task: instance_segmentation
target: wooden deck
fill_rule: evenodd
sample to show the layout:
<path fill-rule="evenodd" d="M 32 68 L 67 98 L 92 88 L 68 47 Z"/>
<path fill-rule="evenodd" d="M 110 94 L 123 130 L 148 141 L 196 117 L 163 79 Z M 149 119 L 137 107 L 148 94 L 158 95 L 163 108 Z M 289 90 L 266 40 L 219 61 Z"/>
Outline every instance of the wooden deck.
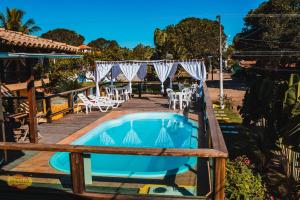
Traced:
<path fill-rule="evenodd" d="M 121 112 L 119 111 L 128 112 L 133 111 L 137 112 L 154 111 L 170 111 L 168 108 L 167 99 L 159 95 L 145 95 L 141 98 L 133 98 L 129 101 L 126 102 L 120 107 L 107 112 L 108 113 L 103 113 L 96 110 L 93 111 L 87 115 L 83 112 L 71 114 L 69 114 L 58 120 L 54 121 L 50 123 L 39 124 L 39 130 L 42 137 L 40 143 L 44 143 L 51 144 L 56 143 L 76 132 L 109 113 L 114 112 Z"/>
<path fill-rule="evenodd" d="M 68 144 L 87 132 L 96 126 L 105 121 L 120 117 L 125 114 L 137 112 L 145 112 L 149 111 L 154 112 L 180 112 L 177 110 L 175 111 L 168 109 L 167 99 L 159 95 L 154 96 L 146 95 L 141 98 L 134 98 L 124 104 L 120 107 L 112 110 L 106 113 L 102 113 L 96 110 L 86 115 L 85 113 L 69 114 L 62 118 L 51 123 L 44 123 L 39 126 L 40 133 L 43 137 L 40 143 L 54 144 L 52 143 Z M 70 176 L 61 172 L 55 170 L 49 166 L 49 158 L 54 154 L 47 152 L 43 152 L 36 154 L 25 154 L 25 157 L 21 158 L 12 165 L 5 166 L 0 178 L 0 181 L 7 181 L 8 175 L 15 174 L 22 174 L 33 177 L 34 184 L 50 186 L 48 185 L 50 184 L 56 188 L 58 187 L 69 191 L 70 183 Z M 199 180 L 197 182 L 197 174 L 198 170 L 191 168 L 189 171 L 183 174 L 168 176 L 162 178 L 146 179 L 119 178 L 97 177 L 93 177 L 93 185 L 86 189 L 93 191 L 98 191 L 104 188 L 108 190 L 124 191 L 128 193 L 136 193 L 138 189 L 146 184 L 152 184 L 176 186 L 184 185 L 185 186 L 194 186 Z M 203 174 L 203 179 L 201 182 L 206 182 L 208 177 L 205 174 L 205 169 L 207 170 L 206 162 L 202 161 L 200 167 Z M 188 116 L 193 119 L 197 120 L 197 115 L 191 114 Z M 207 188 L 203 187 L 203 194 L 206 194 Z"/>

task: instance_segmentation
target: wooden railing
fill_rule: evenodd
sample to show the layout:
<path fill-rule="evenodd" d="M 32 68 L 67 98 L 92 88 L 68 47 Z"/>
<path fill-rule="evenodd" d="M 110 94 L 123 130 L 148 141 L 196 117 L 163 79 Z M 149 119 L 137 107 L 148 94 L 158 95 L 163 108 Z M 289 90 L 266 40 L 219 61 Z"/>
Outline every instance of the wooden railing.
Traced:
<path fill-rule="evenodd" d="M 116 147 L 85 146 L 77 145 L 49 144 L 21 144 L 4 142 L 0 143 L 0 150 L 18 150 L 39 151 L 62 152 L 70 152 L 70 166 L 72 187 L 73 193 L 79 196 L 94 199 L 130 199 L 134 200 L 143 199 L 147 199 L 152 200 L 157 199 L 161 200 L 178 199 L 204 199 L 201 197 L 174 197 L 143 195 L 107 194 L 93 193 L 85 191 L 84 163 L 83 158 L 85 154 L 95 153 L 100 154 L 111 154 L 134 155 L 157 156 L 192 156 L 204 159 L 208 159 L 212 164 L 212 173 L 210 177 L 213 179 L 211 195 L 207 197 L 211 199 L 222 200 L 225 198 L 224 188 L 225 190 L 225 181 L 226 161 L 228 154 L 226 146 L 217 120 L 215 116 L 210 97 L 209 97 L 206 85 L 204 85 L 203 94 L 200 103 L 201 106 L 198 120 L 200 125 L 198 135 L 201 148 L 194 149 L 158 148 L 138 148 Z M 59 95 L 69 95 L 73 92 L 67 92 Z M 87 90 L 89 88 L 83 88 L 81 91 Z M 200 170 L 197 174 L 203 173 Z"/>
<path fill-rule="evenodd" d="M 92 86 L 88 86 L 83 88 L 78 89 L 64 92 L 50 95 L 44 97 L 45 102 L 46 114 L 47 122 L 50 123 L 52 122 L 52 117 L 62 113 L 73 113 L 74 111 L 74 95 L 81 92 L 85 92 L 85 93 L 88 97 L 90 89 L 94 88 L 95 87 L 93 84 Z M 68 106 L 66 109 L 64 109 L 54 112 L 52 110 L 52 104 L 51 102 L 54 97 L 62 97 L 67 98 Z"/>

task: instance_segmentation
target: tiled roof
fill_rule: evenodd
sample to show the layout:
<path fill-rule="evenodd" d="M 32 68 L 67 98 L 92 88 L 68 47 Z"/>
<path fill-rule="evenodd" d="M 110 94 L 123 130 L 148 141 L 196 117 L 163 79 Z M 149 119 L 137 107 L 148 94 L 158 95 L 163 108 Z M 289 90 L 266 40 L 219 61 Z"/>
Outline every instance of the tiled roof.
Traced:
<path fill-rule="evenodd" d="M 92 48 L 86 45 L 81 45 L 77 48 L 82 49 L 90 49 Z"/>
<path fill-rule="evenodd" d="M 58 42 L 51 40 L 25 34 L 18 32 L 6 30 L 2 28 L 0 28 L 0 45 L 3 44 L 12 46 L 23 47 L 34 48 L 45 49 L 62 51 L 69 52 L 76 52 L 80 49 L 79 48 L 74 46 L 68 45 L 64 43 Z"/>

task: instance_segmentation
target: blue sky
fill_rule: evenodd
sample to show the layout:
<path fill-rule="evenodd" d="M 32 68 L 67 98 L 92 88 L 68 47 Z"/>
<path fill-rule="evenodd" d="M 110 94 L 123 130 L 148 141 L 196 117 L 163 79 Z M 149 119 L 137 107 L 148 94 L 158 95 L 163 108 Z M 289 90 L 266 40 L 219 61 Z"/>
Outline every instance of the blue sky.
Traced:
<path fill-rule="evenodd" d="M 0 11 L 3 12 L 7 6 L 8 8 L 16 7 L 26 11 L 26 17 L 34 18 L 36 22 L 43 30 L 35 35 L 38 35 L 52 29 L 59 28 L 66 28 L 74 30 L 83 35 L 86 39 L 85 43 L 100 37 L 117 40 L 120 45 L 131 48 L 140 43 L 153 46 L 153 33 L 156 28 L 163 28 L 171 24 L 175 24 L 184 18 L 189 17 L 197 17 L 202 18 L 215 19 L 217 15 L 221 15 L 226 34 L 229 36 L 228 41 L 230 43 L 235 34 L 239 32 L 243 26 L 243 18 L 249 10 L 256 7 L 265 0 L 83 0 L 0 0 Z"/>

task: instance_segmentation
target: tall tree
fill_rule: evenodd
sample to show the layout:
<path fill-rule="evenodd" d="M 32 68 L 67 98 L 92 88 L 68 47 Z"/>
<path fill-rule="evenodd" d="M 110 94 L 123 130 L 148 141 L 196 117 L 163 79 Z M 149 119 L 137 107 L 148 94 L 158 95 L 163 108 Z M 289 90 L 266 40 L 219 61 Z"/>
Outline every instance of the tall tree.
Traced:
<path fill-rule="evenodd" d="M 92 41 L 87 45 L 89 46 L 99 50 L 102 51 L 109 49 L 119 48 L 120 47 L 118 43 L 114 40 L 107 40 L 103 38 L 99 38 L 97 39 Z"/>
<path fill-rule="evenodd" d="M 182 59 L 199 58 L 203 56 L 210 55 L 215 55 L 218 53 L 219 41 L 219 25 L 217 21 L 212 21 L 207 19 L 191 18 L 186 18 L 177 24 L 168 26 L 165 30 L 156 29 L 154 35 L 154 41 L 156 49 L 156 58 L 166 58 L 170 55 L 175 59 Z M 223 31 L 223 44 L 225 47 L 225 41 L 226 37 Z"/>
<path fill-rule="evenodd" d="M 141 44 L 138 44 L 137 46 L 133 48 L 132 53 L 132 58 L 134 59 L 143 60 L 147 60 L 151 59 L 153 55 L 154 49 L 149 46 L 145 46 Z"/>
<path fill-rule="evenodd" d="M 234 46 L 237 51 L 251 51 L 252 56 L 254 53 L 253 59 L 257 59 L 261 65 L 270 65 L 274 66 L 283 65 L 289 62 L 295 62 L 298 58 L 293 56 L 289 57 L 288 56 L 278 57 L 261 57 L 261 55 L 257 56 L 256 54 L 262 54 L 262 51 L 275 51 L 277 52 L 286 50 L 291 51 L 300 50 L 300 22 L 299 18 L 300 10 L 300 0 L 270 0 L 263 3 L 257 8 L 250 11 L 244 19 L 245 24 L 242 32 L 236 35 L 234 39 Z"/>
<path fill-rule="evenodd" d="M 31 34 L 35 32 L 40 31 L 41 29 L 39 26 L 35 25 L 35 21 L 32 19 L 28 19 L 27 21 L 23 22 L 25 13 L 24 11 L 16 8 L 11 9 L 7 8 L 6 11 L 6 13 L 0 13 L 0 27 L 9 30 L 21 32 L 27 34 Z"/>
<path fill-rule="evenodd" d="M 77 46 L 82 45 L 85 39 L 82 35 L 81 35 L 72 30 L 64 29 L 53 29 L 55 30 L 51 30 L 41 35 L 41 37 L 49 39 L 56 41 L 65 43 L 70 45 Z"/>

